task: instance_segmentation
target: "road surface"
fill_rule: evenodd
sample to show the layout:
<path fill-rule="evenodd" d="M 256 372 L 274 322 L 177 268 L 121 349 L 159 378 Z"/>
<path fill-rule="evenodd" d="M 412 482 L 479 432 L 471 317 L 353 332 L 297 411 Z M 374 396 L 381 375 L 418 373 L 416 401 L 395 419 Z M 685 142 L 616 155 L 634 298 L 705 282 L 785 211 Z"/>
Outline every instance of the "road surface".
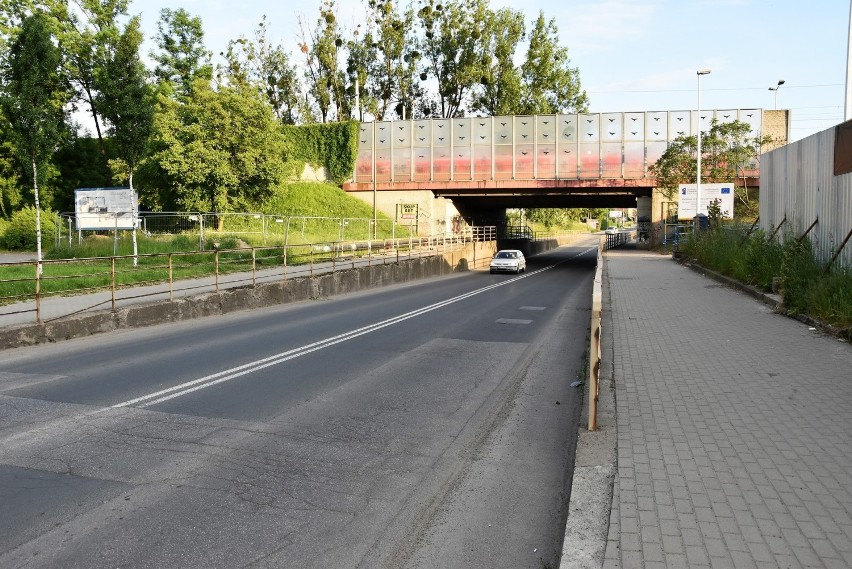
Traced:
<path fill-rule="evenodd" d="M 569 385 L 583 375 L 596 242 L 530 257 L 527 272 L 518 276 L 470 273 L 333 298 L 3 352 L 0 369 L 0 567 L 364 567 L 556 567 L 560 555 L 582 392 Z"/>

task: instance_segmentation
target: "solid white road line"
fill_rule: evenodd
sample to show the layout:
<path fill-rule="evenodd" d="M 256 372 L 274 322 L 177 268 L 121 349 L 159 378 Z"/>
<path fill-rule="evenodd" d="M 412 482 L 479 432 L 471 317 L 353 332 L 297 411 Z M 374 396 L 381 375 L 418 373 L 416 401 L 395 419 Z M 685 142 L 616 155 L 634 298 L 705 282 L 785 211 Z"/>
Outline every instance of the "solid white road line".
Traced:
<path fill-rule="evenodd" d="M 152 393 L 113 405 L 110 408 L 132 407 L 144 408 L 213 386 L 302 356 L 393 325 L 485 292 L 549 270 L 558 265 L 597 249 L 596 247 L 582 251 L 568 259 L 532 272 L 527 273 L 421 308 L 363 327 L 248 363 Z"/>

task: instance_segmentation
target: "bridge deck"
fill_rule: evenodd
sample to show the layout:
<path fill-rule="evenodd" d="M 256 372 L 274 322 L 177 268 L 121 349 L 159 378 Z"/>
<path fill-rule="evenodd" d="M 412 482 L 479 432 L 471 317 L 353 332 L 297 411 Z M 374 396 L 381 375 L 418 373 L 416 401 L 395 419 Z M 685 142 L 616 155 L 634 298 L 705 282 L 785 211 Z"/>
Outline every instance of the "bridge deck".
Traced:
<path fill-rule="evenodd" d="M 750 125 L 754 136 L 761 132 L 763 111 L 756 109 L 702 111 L 700 118 L 695 111 L 674 111 L 510 116 L 366 122 L 360 125 L 357 159 L 353 183 L 346 187 L 352 191 L 407 188 L 440 189 L 448 185 L 460 190 L 474 183 L 477 188 L 499 190 L 505 188 L 652 187 L 648 171 L 677 137 L 709 130 L 713 121 L 724 122 L 740 121 Z M 754 163 L 744 175 L 756 178 L 758 165 Z"/>

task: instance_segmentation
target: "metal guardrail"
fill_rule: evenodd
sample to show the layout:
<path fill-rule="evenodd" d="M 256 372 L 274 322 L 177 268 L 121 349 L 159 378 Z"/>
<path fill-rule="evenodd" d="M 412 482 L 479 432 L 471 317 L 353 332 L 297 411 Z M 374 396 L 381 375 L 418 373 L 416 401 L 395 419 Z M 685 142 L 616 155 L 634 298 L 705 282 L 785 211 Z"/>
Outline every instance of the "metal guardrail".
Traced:
<path fill-rule="evenodd" d="M 597 428 L 597 405 L 599 398 L 600 376 L 601 359 L 602 355 L 601 348 L 602 296 L 602 253 L 604 249 L 606 240 L 602 239 L 598 247 L 597 266 L 594 278 L 590 330 L 589 369 L 588 386 L 588 407 L 589 411 L 588 422 L 588 430 L 594 432 Z"/>
<path fill-rule="evenodd" d="M 148 237 L 181 235 L 198 241 L 199 249 L 203 249 L 207 242 L 229 237 L 250 236 L 263 245 L 282 244 L 305 244 L 317 239 L 317 235 L 332 236 L 341 241 L 345 240 L 378 238 L 382 236 L 392 239 L 417 236 L 417 226 L 386 219 L 342 217 L 298 216 L 244 212 L 222 213 L 186 212 L 140 212 L 138 216 L 139 230 Z M 54 238 L 55 245 L 66 244 L 70 247 L 82 242 L 83 235 L 94 231 L 78 227 L 76 215 L 72 213 L 57 214 Z M 456 229 L 453 234 L 463 234 L 471 230 L 470 226 L 464 224 Z M 119 230 L 104 229 L 97 232 L 121 233 Z"/>
<path fill-rule="evenodd" d="M 255 286 L 259 280 L 285 279 L 378 264 L 397 263 L 401 260 L 443 254 L 475 242 L 496 240 L 496 229 L 492 227 L 477 227 L 462 235 L 443 235 L 397 239 L 313 243 L 283 247 L 259 247 L 116 256 L 89 258 L 0 263 L 0 323 L 3 316 L 33 312 L 36 323 L 42 321 L 42 301 L 50 297 L 109 292 L 109 298 L 91 306 L 69 312 L 64 317 L 108 304 L 116 311 L 116 301 L 166 295 L 172 302 L 176 293 L 203 289 L 219 291 L 222 286 Z M 160 285 L 156 292 L 138 292 L 142 287 Z M 132 287 L 133 293 L 119 299 L 117 292 Z M 198 278 L 213 279 L 210 283 L 198 284 Z"/>
<path fill-rule="evenodd" d="M 637 234 L 636 230 L 632 230 L 628 231 L 620 231 L 615 234 L 605 234 L 605 242 L 603 246 L 605 250 L 607 250 L 621 245 L 626 243 L 630 240 L 635 238 Z"/>

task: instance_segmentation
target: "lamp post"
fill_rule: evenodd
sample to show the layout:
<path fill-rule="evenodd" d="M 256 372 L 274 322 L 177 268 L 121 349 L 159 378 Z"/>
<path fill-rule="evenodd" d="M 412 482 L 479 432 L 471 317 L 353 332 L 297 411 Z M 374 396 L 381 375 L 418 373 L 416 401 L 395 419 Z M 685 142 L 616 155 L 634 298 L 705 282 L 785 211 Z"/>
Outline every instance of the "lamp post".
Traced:
<path fill-rule="evenodd" d="M 774 109 L 777 110 L 777 93 L 780 88 L 784 83 L 785 85 L 785 80 L 782 79 L 778 81 L 776 86 L 767 88 L 770 91 L 774 91 Z"/>
<path fill-rule="evenodd" d="M 850 0 L 849 23 L 849 30 L 847 34 L 847 58 L 846 81 L 845 95 L 844 112 L 844 121 L 852 120 L 852 0 Z"/>
<path fill-rule="evenodd" d="M 696 217 L 700 212 L 701 182 L 701 161 L 702 157 L 701 150 L 701 118 L 700 111 L 701 107 L 700 98 L 700 80 L 702 75 L 706 75 L 711 73 L 711 69 L 701 69 L 696 72 L 697 76 L 697 155 L 696 198 Z"/>

